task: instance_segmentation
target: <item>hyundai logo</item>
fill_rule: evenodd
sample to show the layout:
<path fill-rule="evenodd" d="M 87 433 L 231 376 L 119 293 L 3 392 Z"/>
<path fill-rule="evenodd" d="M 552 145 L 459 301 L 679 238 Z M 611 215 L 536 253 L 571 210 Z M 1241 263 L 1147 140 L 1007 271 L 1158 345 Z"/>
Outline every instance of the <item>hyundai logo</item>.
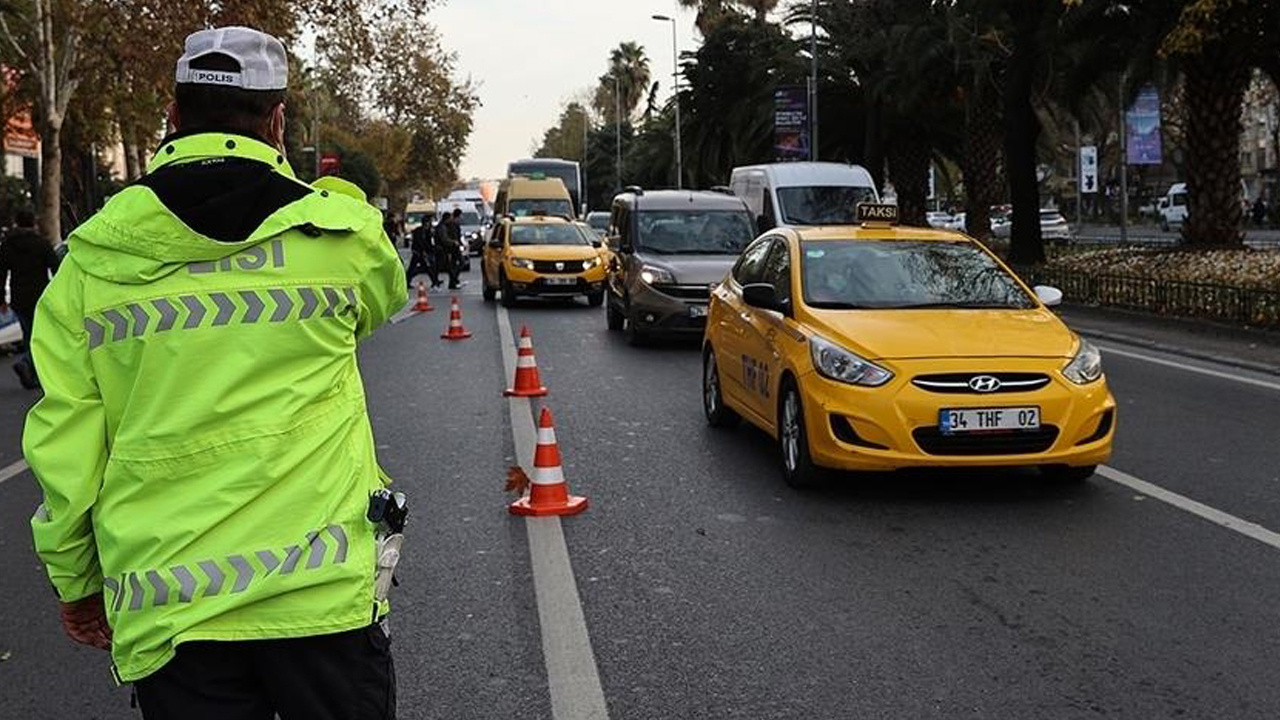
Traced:
<path fill-rule="evenodd" d="M 998 378 L 988 375 L 979 375 L 971 378 L 968 383 L 969 388 L 974 391 L 980 393 L 989 393 L 998 391 L 1002 387 L 1002 383 Z"/>

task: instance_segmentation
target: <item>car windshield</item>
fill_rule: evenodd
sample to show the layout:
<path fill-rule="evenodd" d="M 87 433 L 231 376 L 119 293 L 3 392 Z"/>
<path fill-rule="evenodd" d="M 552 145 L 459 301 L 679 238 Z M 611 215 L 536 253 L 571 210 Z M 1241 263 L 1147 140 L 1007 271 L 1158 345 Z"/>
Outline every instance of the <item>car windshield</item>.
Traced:
<path fill-rule="evenodd" d="M 1033 308 L 1035 304 L 1012 276 L 983 251 L 969 243 L 909 241 L 802 242 L 802 277 L 805 302 L 812 307 L 838 309 L 978 308 Z"/>
<path fill-rule="evenodd" d="M 739 254 L 754 237 L 754 227 L 749 215 L 744 211 L 653 210 L 639 212 L 638 217 L 639 232 L 638 243 L 644 250 L 660 254 Z"/>
<path fill-rule="evenodd" d="M 537 214 L 552 216 L 571 217 L 573 213 L 570 201 L 565 199 L 522 199 L 511 199 L 508 204 L 508 212 L 518 217 L 531 216 Z"/>
<path fill-rule="evenodd" d="M 863 186 L 796 186 L 778 188 L 777 192 L 782 220 L 787 225 L 856 224 L 856 205 L 865 202 L 876 202 L 874 188 Z"/>
<path fill-rule="evenodd" d="M 575 226 L 557 223 L 529 224 L 514 225 L 511 230 L 510 241 L 513 246 L 518 245 L 590 245 L 589 241 Z"/>

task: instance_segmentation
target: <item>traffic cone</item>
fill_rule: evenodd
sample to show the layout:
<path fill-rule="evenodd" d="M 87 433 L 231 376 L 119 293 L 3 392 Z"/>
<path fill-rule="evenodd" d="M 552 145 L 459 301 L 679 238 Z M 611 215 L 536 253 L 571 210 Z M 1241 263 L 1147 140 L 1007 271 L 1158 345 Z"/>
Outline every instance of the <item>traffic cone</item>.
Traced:
<path fill-rule="evenodd" d="M 416 312 L 426 312 L 433 311 L 434 307 L 430 305 L 427 295 L 427 291 L 424 283 L 420 280 L 417 286 L 417 299 L 412 309 Z"/>
<path fill-rule="evenodd" d="M 522 326 L 518 347 L 518 354 L 513 387 L 505 390 L 504 395 L 510 397 L 539 397 L 548 395 L 548 390 L 541 382 L 532 344 L 531 334 L 527 326 Z"/>
<path fill-rule="evenodd" d="M 459 303 L 457 296 L 453 296 L 451 300 L 450 319 L 448 329 L 440 338 L 450 340 L 462 340 L 472 338 L 472 333 L 465 328 L 462 324 L 461 313 Z"/>
<path fill-rule="evenodd" d="M 553 420 L 550 411 L 544 407 L 540 418 L 529 495 L 518 499 L 509 506 L 509 512 L 514 515 L 533 516 L 572 515 L 580 513 L 588 507 L 588 500 L 584 497 L 570 495 L 563 473 L 560 454 L 555 435 Z"/>

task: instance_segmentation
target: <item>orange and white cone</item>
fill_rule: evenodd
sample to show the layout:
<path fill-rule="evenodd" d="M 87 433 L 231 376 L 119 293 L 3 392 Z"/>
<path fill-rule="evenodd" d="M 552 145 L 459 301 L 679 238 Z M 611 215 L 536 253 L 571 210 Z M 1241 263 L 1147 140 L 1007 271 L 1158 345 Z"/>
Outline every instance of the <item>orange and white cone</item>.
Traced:
<path fill-rule="evenodd" d="M 513 502 L 509 507 L 509 512 L 514 515 L 533 516 L 573 515 L 584 511 L 588 505 L 588 498 L 570 495 L 563 473 L 560 454 L 556 439 L 551 412 L 544 407 L 541 414 L 537 435 L 537 444 L 529 495 Z"/>
<path fill-rule="evenodd" d="M 518 347 L 518 353 L 513 387 L 506 389 L 504 395 L 510 397 L 540 397 L 548 394 L 548 389 L 542 385 L 534 353 L 531 334 L 527 326 L 522 326 Z"/>
<path fill-rule="evenodd" d="M 417 286 L 417 298 L 415 304 L 412 309 L 417 312 L 426 312 L 433 311 L 434 307 L 430 305 L 427 295 L 427 291 L 424 283 L 420 280 Z"/>
<path fill-rule="evenodd" d="M 451 300 L 450 319 L 448 329 L 441 337 L 447 340 L 464 340 L 472 337 L 472 333 L 465 328 L 462 324 L 461 313 L 458 299 L 455 295 Z"/>

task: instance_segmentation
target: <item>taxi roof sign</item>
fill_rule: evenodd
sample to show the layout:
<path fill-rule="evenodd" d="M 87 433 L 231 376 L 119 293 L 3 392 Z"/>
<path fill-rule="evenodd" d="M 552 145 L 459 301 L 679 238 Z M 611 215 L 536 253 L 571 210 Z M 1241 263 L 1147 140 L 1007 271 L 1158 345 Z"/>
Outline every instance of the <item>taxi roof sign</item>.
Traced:
<path fill-rule="evenodd" d="M 857 221 L 864 225 L 895 225 L 898 221 L 898 207 L 894 204 L 870 203 L 861 203 L 856 206 L 856 213 Z"/>

